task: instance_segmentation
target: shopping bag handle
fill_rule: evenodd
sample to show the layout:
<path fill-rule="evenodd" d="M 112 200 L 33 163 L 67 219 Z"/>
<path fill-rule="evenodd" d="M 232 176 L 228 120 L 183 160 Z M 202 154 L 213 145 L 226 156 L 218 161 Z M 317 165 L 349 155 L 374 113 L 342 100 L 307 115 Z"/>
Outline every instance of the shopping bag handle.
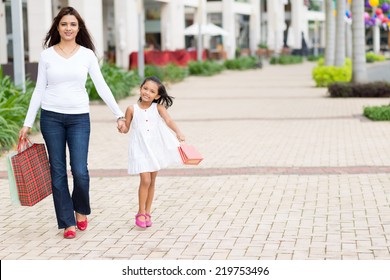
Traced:
<path fill-rule="evenodd" d="M 18 153 L 21 153 L 22 152 L 33 145 L 29 138 L 28 137 L 22 138 L 24 137 L 19 137 L 19 139 L 17 149 Z"/>

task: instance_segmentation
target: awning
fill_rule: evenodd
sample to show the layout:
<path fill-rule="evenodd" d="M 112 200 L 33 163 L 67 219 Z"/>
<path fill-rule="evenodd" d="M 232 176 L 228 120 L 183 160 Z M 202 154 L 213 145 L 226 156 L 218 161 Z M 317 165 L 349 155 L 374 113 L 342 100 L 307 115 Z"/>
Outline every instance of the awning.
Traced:
<path fill-rule="evenodd" d="M 229 35 L 229 33 L 227 31 L 216 25 L 211 23 L 207 23 L 209 24 L 203 24 L 200 26 L 201 30 L 201 35 L 218 36 L 218 35 L 225 36 Z M 187 35 L 195 35 L 195 36 L 199 34 L 199 27 L 198 23 L 196 23 L 192 25 L 186 28 L 185 27 L 184 34 Z"/>

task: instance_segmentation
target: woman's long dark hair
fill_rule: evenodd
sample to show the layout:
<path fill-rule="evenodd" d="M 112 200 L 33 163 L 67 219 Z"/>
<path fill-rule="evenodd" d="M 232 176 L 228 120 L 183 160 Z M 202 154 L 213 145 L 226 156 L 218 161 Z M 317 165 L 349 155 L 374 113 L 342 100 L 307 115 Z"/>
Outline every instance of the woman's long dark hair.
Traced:
<path fill-rule="evenodd" d="M 149 76 L 151 77 L 146 77 L 142 84 L 141 84 L 140 88 L 142 88 L 144 84 L 148 81 L 152 81 L 156 83 L 158 86 L 158 95 L 160 95 L 160 98 L 156 100 L 153 100 L 154 103 L 160 104 L 167 108 L 173 105 L 173 101 L 174 97 L 168 95 L 168 94 L 165 87 L 159 79 L 155 76 Z M 140 96 L 139 101 L 141 101 L 142 100 Z"/>
<path fill-rule="evenodd" d="M 90 35 L 87 29 L 84 21 L 81 17 L 79 13 L 72 7 L 63 7 L 59 12 L 53 20 L 52 26 L 46 35 L 43 46 L 46 48 L 53 46 L 59 43 L 61 39 L 60 35 L 57 29 L 60 22 L 63 16 L 70 15 L 75 16 L 78 22 L 79 28 L 78 33 L 76 37 L 76 43 L 91 50 L 95 53 L 95 47 L 93 43 Z"/>

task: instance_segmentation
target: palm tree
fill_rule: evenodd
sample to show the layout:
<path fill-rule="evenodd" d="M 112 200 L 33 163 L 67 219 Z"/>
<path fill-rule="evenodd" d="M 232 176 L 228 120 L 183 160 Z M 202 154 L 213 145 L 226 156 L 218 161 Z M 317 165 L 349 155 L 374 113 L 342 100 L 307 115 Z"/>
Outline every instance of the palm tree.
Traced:
<path fill-rule="evenodd" d="M 345 39 L 345 15 L 346 5 L 345 0 L 336 0 L 337 4 L 336 27 L 337 32 L 336 39 L 335 65 L 336 66 L 340 67 L 344 65 L 345 59 L 346 46 Z"/>
<path fill-rule="evenodd" d="M 356 1 L 352 1 L 352 15 L 353 19 L 352 24 L 352 41 L 353 39 L 352 48 L 353 46 L 352 55 L 352 82 L 357 83 L 363 83 L 368 81 L 366 66 L 365 47 L 365 41 L 364 16 L 364 1 L 358 1 L 354 0 Z"/>
<path fill-rule="evenodd" d="M 335 51 L 335 21 L 333 13 L 334 11 L 333 0 L 325 0 L 326 23 L 326 36 L 325 57 L 325 65 L 329 66 L 334 65 Z M 354 1 L 357 2 L 359 1 Z"/>

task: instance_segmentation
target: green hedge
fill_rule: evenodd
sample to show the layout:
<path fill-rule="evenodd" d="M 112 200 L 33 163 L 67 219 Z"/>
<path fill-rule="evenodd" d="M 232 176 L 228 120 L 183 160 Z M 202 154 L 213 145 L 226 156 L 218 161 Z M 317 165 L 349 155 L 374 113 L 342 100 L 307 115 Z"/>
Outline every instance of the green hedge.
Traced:
<path fill-rule="evenodd" d="M 188 76 L 188 70 L 187 68 L 178 66 L 174 64 L 168 64 L 167 66 L 161 67 L 153 65 L 146 65 L 145 67 L 145 71 L 144 73 L 145 77 L 151 76 L 155 76 L 159 78 L 161 81 L 174 83 L 182 81 L 186 77 Z"/>
<path fill-rule="evenodd" d="M 370 52 L 368 53 L 366 53 L 366 61 L 367 63 L 371 63 L 375 62 L 384 61 L 386 59 L 385 56 L 381 55 L 378 55 L 374 53 Z"/>
<path fill-rule="evenodd" d="M 116 66 L 115 64 L 104 63 L 101 68 L 102 74 L 105 80 L 112 92 L 116 100 L 124 98 L 131 94 L 131 89 L 139 85 L 140 81 L 138 75 L 135 71 L 128 71 Z M 89 76 L 86 83 L 86 89 L 89 95 L 90 100 L 102 100 L 98 94 L 95 86 Z"/>
<path fill-rule="evenodd" d="M 368 107 L 370 106 L 365 107 L 364 110 L 363 114 L 368 118 L 372 120 L 379 121 L 389 121 L 390 119 L 390 106 L 388 105 L 385 105 L 381 106 L 374 106 Z"/>
<path fill-rule="evenodd" d="M 226 69 L 233 70 L 240 70 L 253 69 L 258 67 L 258 62 L 259 64 L 258 58 L 253 56 L 241 56 L 235 59 L 227 60 L 224 63 L 224 67 L 225 65 Z"/>
<path fill-rule="evenodd" d="M 219 73 L 223 71 L 224 70 L 224 66 L 223 65 L 213 61 L 208 60 L 206 61 L 200 61 L 202 62 L 196 61 L 190 61 L 188 64 L 188 70 L 190 75 L 201 76 L 211 76 Z"/>
<path fill-rule="evenodd" d="M 9 76 L 4 76 L 0 66 L 0 141 L 0 153 L 5 150 L 8 150 L 16 144 L 18 140 L 18 131 L 22 128 L 32 94 L 35 84 L 29 80 L 26 81 L 26 93 L 23 93 L 21 87 L 16 87 Z M 36 119 L 36 124 L 39 120 L 39 113 Z M 38 130 L 35 125 L 32 130 Z"/>
<path fill-rule="evenodd" d="M 281 55 L 283 56 L 276 57 L 272 57 L 270 61 L 270 64 L 280 64 L 284 65 L 289 64 L 298 64 L 303 62 L 303 58 L 302 56 L 292 55 Z"/>
<path fill-rule="evenodd" d="M 352 77 L 352 63 L 350 59 L 346 58 L 344 66 L 340 67 L 332 66 L 325 66 L 323 57 L 317 61 L 319 62 L 312 72 L 312 76 L 316 83 L 316 87 L 326 87 L 332 83 L 339 82 L 349 82 Z"/>
<path fill-rule="evenodd" d="M 361 83 L 357 84 L 353 83 L 333 83 L 328 86 L 328 92 L 331 97 L 369 97 L 390 97 L 390 84 L 385 82 L 377 81 L 379 82 Z"/>

